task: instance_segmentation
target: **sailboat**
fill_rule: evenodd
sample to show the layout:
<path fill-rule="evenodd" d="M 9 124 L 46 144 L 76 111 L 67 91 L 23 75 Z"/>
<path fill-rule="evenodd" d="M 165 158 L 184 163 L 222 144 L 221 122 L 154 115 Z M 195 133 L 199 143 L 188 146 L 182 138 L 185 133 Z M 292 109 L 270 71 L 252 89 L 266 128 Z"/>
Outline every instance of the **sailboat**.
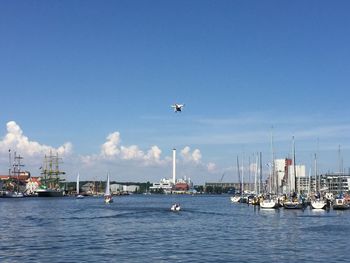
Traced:
<path fill-rule="evenodd" d="M 289 200 L 286 200 L 283 205 L 285 209 L 303 209 L 304 207 L 304 203 L 303 199 L 300 198 L 300 194 L 296 192 L 300 190 L 297 185 L 296 167 L 295 156 L 295 144 L 294 135 L 293 137 L 293 167 L 294 185 L 294 193 L 291 193 Z"/>
<path fill-rule="evenodd" d="M 112 203 L 113 201 L 112 194 L 111 196 L 110 190 L 110 186 L 109 173 L 107 174 L 106 189 L 105 187 L 104 202 L 107 203 Z"/>
<path fill-rule="evenodd" d="M 260 208 L 267 209 L 277 209 L 279 208 L 279 204 L 277 200 L 268 195 L 268 196 L 261 201 L 260 202 Z"/>
<path fill-rule="evenodd" d="M 239 193 L 237 193 L 233 196 L 230 197 L 231 202 L 234 203 L 238 203 L 242 201 L 240 200 L 244 199 L 242 197 L 242 184 L 240 172 L 239 162 L 238 155 L 237 158 L 237 168 L 239 183 L 240 189 Z"/>
<path fill-rule="evenodd" d="M 311 201 L 311 205 L 312 209 L 326 209 L 327 205 L 327 201 L 325 199 L 321 199 L 320 190 L 320 184 L 318 184 L 317 177 L 317 156 L 316 153 L 314 158 L 315 168 L 315 192 L 316 192 L 314 200 Z"/>
<path fill-rule="evenodd" d="M 79 193 L 79 187 L 80 189 L 79 185 L 79 181 L 80 177 L 79 172 L 77 176 L 76 189 L 76 198 L 78 199 L 82 199 L 85 197 Z"/>
<path fill-rule="evenodd" d="M 269 184 L 269 188 L 271 194 L 272 193 L 278 194 L 278 182 L 277 177 L 275 174 L 275 164 L 274 155 L 273 138 L 272 131 L 271 134 L 271 160 Z M 279 208 L 279 204 L 277 199 L 272 197 L 272 195 L 269 194 L 265 196 L 264 197 L 262 201 L 260 201 L 260 208 L 267 209 L 275 209 Z"/>

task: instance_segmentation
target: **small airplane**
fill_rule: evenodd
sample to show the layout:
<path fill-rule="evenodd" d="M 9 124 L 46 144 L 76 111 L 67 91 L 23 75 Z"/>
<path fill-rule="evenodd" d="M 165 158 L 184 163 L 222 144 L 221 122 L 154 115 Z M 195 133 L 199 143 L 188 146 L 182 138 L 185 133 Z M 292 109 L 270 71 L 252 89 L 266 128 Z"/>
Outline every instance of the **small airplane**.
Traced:
<path fill-rule="evenodd" d="M 176 103 L 173 105 L 170 106 L 174 109 L 174 112 L 181 112 L 183 107 L 186 105 L 184 104 L 178 104 Z"/>

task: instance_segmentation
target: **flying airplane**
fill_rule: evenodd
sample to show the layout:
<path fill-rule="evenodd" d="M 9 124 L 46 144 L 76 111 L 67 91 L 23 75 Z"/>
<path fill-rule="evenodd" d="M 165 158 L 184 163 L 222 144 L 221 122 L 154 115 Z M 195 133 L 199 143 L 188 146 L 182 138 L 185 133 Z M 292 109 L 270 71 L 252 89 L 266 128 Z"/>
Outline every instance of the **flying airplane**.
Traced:
<path fill-rule="evenodd" d="M 170 106 L 174 109 L 174 112 L 181 112 L 183 107 L 186 105 L 184 104 L 178 104 L 176 103 L 173 105 Z"/>

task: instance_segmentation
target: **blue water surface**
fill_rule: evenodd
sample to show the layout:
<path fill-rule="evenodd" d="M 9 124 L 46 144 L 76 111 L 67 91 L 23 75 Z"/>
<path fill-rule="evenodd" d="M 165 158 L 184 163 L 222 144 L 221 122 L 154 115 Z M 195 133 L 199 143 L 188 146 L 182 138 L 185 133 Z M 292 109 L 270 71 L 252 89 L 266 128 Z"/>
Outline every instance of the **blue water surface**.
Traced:
<path fill-rule="evenodd" d="M 282 210 L 264 210 L 244 204 L 234 204 L 230 202 L 229 196 L 132 195 L 113 198 L 115 203 L 105 204 L 102 198 L 88 197 L 84 199 L 66 198 L 44 198 L 0 199 L 0 262 L 159 262 L 349 262 L 348 249 L 348 238 L 350 234 L 350 211 Z M 170 205 L 175 202 L 179 202 L 183 209 L 179 212 L 170 212 Z"/>

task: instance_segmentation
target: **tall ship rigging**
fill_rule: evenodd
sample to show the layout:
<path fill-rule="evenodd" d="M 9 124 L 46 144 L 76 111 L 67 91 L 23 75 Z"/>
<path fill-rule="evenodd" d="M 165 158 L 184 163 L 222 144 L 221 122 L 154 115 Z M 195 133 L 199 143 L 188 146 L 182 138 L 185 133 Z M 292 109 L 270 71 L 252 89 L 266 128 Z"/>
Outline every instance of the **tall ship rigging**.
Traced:
<path fill-rule="evenodd" d="M 60 186 L 63 181 L 65 180 L 60 178 L 60 175 L 64 175 L 66 173 L 59 169 L 59 164 L 62 163 L 62 158 L 59 158 L 57 152 L 54 156 L 51 151 L 49 156 L 45 155 L 43 166 L 39 169 L 41 169 L 41 184 L 40 188 L 36 190 L 38 197 L 62 197 L 64 194 L 63 188 L 62 190 Z"/>
<path fill-rule="evenodd" d="M 9 189 L 1 193 L 0 197 L 13 198 L 23 198 L 24 196 L 22 189 L 23 191 L 23 186 L 21 186 L 20 178 L 22 174 L 21 167 L 25 166 L 20 162 L 23 158 L 22 156 L 18 155 L 14 152 L 13 164 L 10 163 L 12 162 L 11 157 L 11 151 L 9 148 L 9 173 L 8 177 L 10 181 L 10 186 L 13 186 Z"/>

